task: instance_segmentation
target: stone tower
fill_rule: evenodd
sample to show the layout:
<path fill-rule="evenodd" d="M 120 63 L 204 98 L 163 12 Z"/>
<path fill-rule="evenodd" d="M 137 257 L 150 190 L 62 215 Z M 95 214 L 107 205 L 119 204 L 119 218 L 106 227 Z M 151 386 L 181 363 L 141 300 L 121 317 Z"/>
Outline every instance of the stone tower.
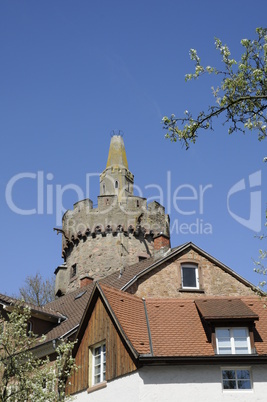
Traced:
<path fill-rule="evenodd" d="M 74 204 L 74 209 L 66 211 L 62 219 L 62 255 L 65 262 L 56 269 L 56 282 L 55 291 L 57 296 L 62 295 L 79 287 L 89 278 L 99 279 L 116 271 L 120 272 L 127 265 L 131 265 L 145 258 L 152 257 L 161 250 L 165 251 L 170 247 L 169 236 L 169 216 L 165 214 L 165 208 L 155 201 L 147 204 L 147 199 L 133 195 L 134 176 L 129 170 L 123 138 L 119 135 L 114 135 L 111 139 L 106 168 L 100 176 L 100 191 L 97 208 L 93 208 L 93 202 L 89 199 L 82 200 Z"/>

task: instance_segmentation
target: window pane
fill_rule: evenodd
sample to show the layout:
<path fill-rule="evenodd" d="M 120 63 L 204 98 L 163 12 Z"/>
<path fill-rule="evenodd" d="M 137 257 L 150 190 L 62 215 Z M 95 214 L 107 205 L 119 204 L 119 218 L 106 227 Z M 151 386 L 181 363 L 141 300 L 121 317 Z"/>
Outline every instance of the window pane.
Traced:
<path fill-rule="evenodd" d="M 218 352 L 219 350 L 219 354 L 232 354 L 232 352 L 231 347 L 225 348 L 220 348 L 219 346 Z"/>
<path fill-rule="evenodd" d="M 231 344 L 230 339 L 220 338 L 218 338 L 218 344 L 220 348 L 223 347 L 223 348 L 227 347 L 231 347 Z"/>
<path fill-rule="evenodd" d="M 247 330 L 244 328 L 233 328 L 232 333 L 233 331 L 233 337 L 236 338 L 246 338 L 247 336 Z"/>
<path fill-rule="evenodd" d="M 249 351 L 248 348 L 247 338 L 235 338 L 234 341 L 235 349 L 235 353 L 238 354 L 248 354 Z"/>
<path fill-rule="evenodd" d="M 231 349 L 230 329 L 218 329 L 217 331 L 216 329 L 218 348 L 218 353 L 221 354 L 231 354 L 232 350 Z"/>
<path fill-rule="evenodd" d="M 193 267 L 183 267 L 182 270 L 183 283 L 183 287 L 190 287 L 195 288 L 197 287 L 196 276 L 196 269 Z"/>
<path fill-rule="evenodd" d="M 95 373 L 96 375 L 100 373 L 100 368 L 101 370 L 100 364 L 99 366 L 95 366 Z"/>
<path fill-rule="evenodd" d="M 250 371 L 248 370 L 236 370 L 237 379 L 250 379 Z"/>
<path fill-rule="evenodd" d="M 101 351 L 101 347 L 97 347 L 96 349 L 95 347 L 94 354 L 95 356 L 100 355 Z"/>
<path fill-rule="evenodd" d="M 235 379 L 235 370 L 224 370 L 222 371 L 223 379 L 229 379 L 227 380 L 234 379 Z"/>
<path fill-rule="evenodd" d="M 96 384 L 100 382 L 100 375 L 96 375 L 98 376 L 94 376 L 94 384 Z"/>
<path fill-rule="evenodd" d="M 247 338 L 235 338 L 234 341 L 236 347 L 243 347 L 243 348 L 245 347 L 246 349 L 247 345 Z"/>
<path fill-rule="evenodd" d="M 230 330 L 226 328 L 227 329 L 216 329 L 216 333 L 218 338 L 226 338 L 230 339 Z"/>
<path fill-rule="evenodd" d="M 238 380 L 238 389 L 251 389 L 251 384 L 250 380 Z"/>
<path fill-rule="evenodd" d="M 248 354 L 248 348 L 235 348 L 235 353 L 238 354 Z"/>
<path fill-rule="evenodd" d="M 101 361 L 101 356 L 99 355 L 95 357 L 95 365 L 99 365 Z"/>
<path fill-rule="evenodd" d="M 236 381 L 234 380 L 223 380 L 223 389 L 236 389 Z"/>

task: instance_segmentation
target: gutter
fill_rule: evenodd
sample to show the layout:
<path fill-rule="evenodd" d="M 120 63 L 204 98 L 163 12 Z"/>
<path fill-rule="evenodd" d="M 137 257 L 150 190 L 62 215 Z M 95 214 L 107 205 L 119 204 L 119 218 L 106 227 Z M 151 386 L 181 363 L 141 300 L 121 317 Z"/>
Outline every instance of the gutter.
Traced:
<path fill-rule="evenodd" d="M 77 325 L 68 331 L 64 334 L 59 337 L 58 339 L 62 340 L 63 339 L 66 337 L 70 336 L 77 331 L 77 330 L 80 325 L 81 324 L 77 324 Z"/>
<path fill-rule="evenodd" d="M 224 364 L 228 365 L 243 364 L 267 364 L 267 355 L 225 355 L 203 356 L 157 356 L 139 355 L 139 362 L 143 365 L 153 366 L 174 365 L 201 365 Z"/>

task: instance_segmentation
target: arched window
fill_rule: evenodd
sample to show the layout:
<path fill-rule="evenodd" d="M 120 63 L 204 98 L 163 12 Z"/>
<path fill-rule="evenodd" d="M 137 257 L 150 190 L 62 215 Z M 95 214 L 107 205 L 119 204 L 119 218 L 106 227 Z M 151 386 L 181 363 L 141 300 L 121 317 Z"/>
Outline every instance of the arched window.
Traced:
<path fill-rule="evenodd" d="M 104 182 L 103 187 L 103 194 L 105 194 L 106 189 L 105 184 Z"/>
<path fill-rule="evenodd" d="M 116 179 L 115 184 L 115 189 L 118 189 L 118 181 Z"/>

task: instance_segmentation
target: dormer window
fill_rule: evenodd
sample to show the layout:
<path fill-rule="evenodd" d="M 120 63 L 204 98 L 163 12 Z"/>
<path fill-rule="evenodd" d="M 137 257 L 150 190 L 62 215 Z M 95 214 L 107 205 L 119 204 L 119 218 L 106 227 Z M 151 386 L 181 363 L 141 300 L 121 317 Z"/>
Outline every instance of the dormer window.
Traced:
<path fill-rule="evenodd" d="M 216 328 L 216 340 L 217 354 L 251 354 L 251 349 L 250 340 L 248 328 L 244 327 L 232 327 L 230 328 Z"/>
<path fill-rule="evenodd" d="M 190 264 L 182 264 L 181 268 L 182 284 L 182 288 L 185 289 L 199 289 L 199 281 L 198 270 L 198 266 Z"/>

